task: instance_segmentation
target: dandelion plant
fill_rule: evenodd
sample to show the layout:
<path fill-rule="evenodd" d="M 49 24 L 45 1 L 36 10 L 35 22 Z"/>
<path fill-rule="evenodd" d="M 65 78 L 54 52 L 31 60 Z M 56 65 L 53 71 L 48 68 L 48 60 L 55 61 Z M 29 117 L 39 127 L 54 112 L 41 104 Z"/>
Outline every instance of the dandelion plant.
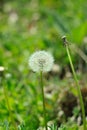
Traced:
<path fill-rule="evenodd" d="M 66 41 L 66 36 L 63 36 L 62 38 L 64 43 L 64 47 L 65 46 L 68 57 L 72 71 L 74 78 L 76 83 L 77 89 L 78 94 L 81 107 L 82 111 L 83 125 L 84 130 L 87 130 L 86 127 L 86 120 L 85 111 L 83 99 L 81 92 L 79 83 L 78 82 L 78 81 L 74 67 L 70 53 L 70 52 L 67 40 Z"/>
<path fill-rule="evenodd" d="M 7 107 L 11 121 L 12 124 L 15 130 L 17 130 L 17 129 L 13 116 L 11 109 L 10 103 L 9 100 L 8 92 L 6 86 L 4 84 L 4 80 L 5 82 L 4 78 L 4 74 L 5 68 L 2 66 L 0 66 L 0 80 L 3 87 L 3 90 L 4 94 Z"/>
<path fill-rule="evenodd" d="M 46 113 L 45 102 L 44 91 L 43 76 L 44 71 L 45 72 L 49 72 L 52 68 L 54 60 L 52 55 L 49 53 L 45 51 L 38 51 L 34 53 L 33 53 L 30 58 L 29 61 L 29 65 L 34 72 L 39 72 L 40 74 L 40 84 L 42 92 L 43 107 L 44 122 L 45 128 L 47 130 L 47 124 Z"/>

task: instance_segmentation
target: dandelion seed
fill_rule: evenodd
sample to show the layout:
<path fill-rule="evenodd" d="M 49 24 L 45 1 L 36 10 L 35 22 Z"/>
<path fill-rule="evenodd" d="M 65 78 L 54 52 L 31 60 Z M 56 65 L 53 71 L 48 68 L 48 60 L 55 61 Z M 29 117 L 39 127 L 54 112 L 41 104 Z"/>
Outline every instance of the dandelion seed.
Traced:
<path fill-rule="evenodd" d="M 49 53 L 45 51 L 38 51 L 34 53 L 30 56 L 29 63 L 30 68 L 35 72 L 41 72 L 39 71 L 45 72 L 49 72 L 52 68 L 54 60 L 53 56 Z"/>

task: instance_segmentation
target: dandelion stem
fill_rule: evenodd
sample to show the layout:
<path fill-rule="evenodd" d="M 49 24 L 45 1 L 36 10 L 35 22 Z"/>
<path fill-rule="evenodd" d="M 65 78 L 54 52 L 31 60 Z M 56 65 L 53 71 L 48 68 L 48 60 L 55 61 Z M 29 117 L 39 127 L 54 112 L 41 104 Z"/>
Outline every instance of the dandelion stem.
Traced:
<path fill-rule="evenodd" d="M 41 80 L 40 84 L 41 83 L 42 96 L 43 104 L 43 109 L 44 119 L 45 129 L 47 130 L 47 124 L 46 115 L 45 102 L 44 93 L 43 80 L 43 72 L 41 70 L 40 74 Z"/>
<path fill-rule="evenodd" d="M 86 130 L 86 123 L 85 110 L 82 96 L 79 84 L 77 78 L 74 67 L 72 61 L 70 53 L 68 46 L 69 45 L 66 45 L 66 49 L 69 60 L 70 64 L 73 74 L 77 87 L 78 94 L 79 98 L 82 111 L 83 123 L 84 130 Z"/>
<path fill-rule="evenodd" d="M 5 99 L 9 113 L 11 121 L 13 125 L 15 130 L 17 130 L 17 129 L 13 116 L 10 105 L 8 96 L 8 92 L 5 86 L 5 84 L 4 86 L 2 82 L 3 88 Z M 3 83 L 3 80 L 2 81 Z"/>

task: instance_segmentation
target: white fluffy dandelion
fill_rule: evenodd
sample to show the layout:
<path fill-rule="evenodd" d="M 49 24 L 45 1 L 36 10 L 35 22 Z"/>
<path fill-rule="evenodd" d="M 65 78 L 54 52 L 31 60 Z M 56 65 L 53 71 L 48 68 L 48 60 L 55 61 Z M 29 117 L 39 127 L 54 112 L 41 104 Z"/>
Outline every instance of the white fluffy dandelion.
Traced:
<path fill-rule="evenodd" d="M 39 71 L 46 72 L 47 72 L 51 70 L 53 65 L 54 60 L 53 56 L 49 53 L 45 51 L 38 51 L 34 53 L 30 56 L 29 63 L 30 68 L 35 72 L 41 72 Z"/>

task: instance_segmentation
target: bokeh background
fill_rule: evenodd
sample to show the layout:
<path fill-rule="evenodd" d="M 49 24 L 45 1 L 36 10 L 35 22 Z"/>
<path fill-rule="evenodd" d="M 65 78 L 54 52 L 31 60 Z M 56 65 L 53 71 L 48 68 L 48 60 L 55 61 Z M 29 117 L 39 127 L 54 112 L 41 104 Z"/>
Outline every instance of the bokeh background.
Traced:
<path fill-rule="evenodd" d="M 26 126 L 26 130 L 29 129 L 35 130 L 41 125 L 43 125 L 42 104 L 41 91 L 39 84 L 39 75 L 32 72 L 28 65 L 29 56 L 34 52 L 38 50 L 46 50 L 52 53 L 54 57 L 55 61 L 52 71 L 49 73 L 44 75 L 45 96 L 46 100 L 47 118 L 48 122 L 50 121 L 55 122 L 59 125 L 64 122 L 68 121 L 68 119 L 74 117 L 73 121 L 77 121 L 80 125 L 82 121 L 77 119 L 81 117 L 81 111 L 79 106 L 77 94 L 75 85 L 70 67 L 65 48 L 63 45 L 61 38 L 62 36 L 66 35 L 68 40 L 74 65 L 77 73 L 77 76 L 82 87 L 83 97 L 84 95 L 85 108 L 87 105 L 87 0 L 65 0 L 67 1 L 61 0 L 0 0 L 0 66 L 5 67 L 5 75 L 3 83 L 8 90 L 9 99 L 14 115 L 15 120 L 17 124 L 24 123 Z M 2 122 L 9 119 L 9 115 L 5 101 L 3 93 L 3 87 L 1 84 L 0 91 L 0 122 Z"/>

